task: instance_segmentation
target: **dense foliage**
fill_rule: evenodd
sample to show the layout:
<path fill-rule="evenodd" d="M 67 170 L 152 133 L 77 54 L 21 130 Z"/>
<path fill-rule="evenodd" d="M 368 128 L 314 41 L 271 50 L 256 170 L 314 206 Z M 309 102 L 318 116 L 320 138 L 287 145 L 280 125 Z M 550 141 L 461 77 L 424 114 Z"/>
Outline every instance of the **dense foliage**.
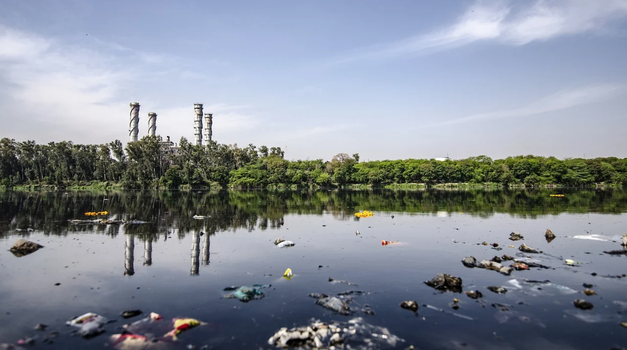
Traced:
<path fill-rule="evenodd" d="M 546 185 L 585 186 L 596 184 L 622 184 L 627 182 L 627 160 L 614 157 L 587 159 L 578 158 L 561 160 L 554 157 L 520 156 L 496 160 L 483 156 L 459 160 L 412 159 L 359 162 L 359 155 L 337 154 L 330 162 L 321 159 L 289 161 L 284 159 L 284 152 L 278 147 L 257 147 L 252 144 L 245 148 L 213 142 L 207 146 L 192 145 L 183 137 L 177 147 L 156 137 L 147 136 L 136 142 L 128 143 L 125 148 L 119 140 L 99 145 L 81 145 L 66 141 L 41 145 L 31 141 L 18 142 L 6 138 L 0 139 L 0 186 L 9 187 L 24 185 L 66 187 L 72 185 L 88 185 L 99 183 L 104 187 L 117 186 L 130 189 L 149 188 L 202 188 L 210 187 L 263 188 L 268 186 L 319 187 L 345 186 L 352 184 L 379 186 L 394 184 L 422 184 L 429 186 L 452 183 L 538 186 Z"/>

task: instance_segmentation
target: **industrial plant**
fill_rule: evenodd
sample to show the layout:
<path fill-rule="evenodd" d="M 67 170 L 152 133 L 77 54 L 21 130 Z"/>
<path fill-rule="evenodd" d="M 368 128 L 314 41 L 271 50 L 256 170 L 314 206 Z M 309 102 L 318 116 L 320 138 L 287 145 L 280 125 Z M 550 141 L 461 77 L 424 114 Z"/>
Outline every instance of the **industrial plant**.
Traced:
<path fill-rule="evenodd" d="M 194 144 L 200 146 L 205 145 L 209 145 L 212 140 L 212 135 L 213 113 L 204 113 L 204 120 L 203 117 L 203 103 L 194 103 L 194 110 L 195 114 L 194 121 Z M 138 142 L 140 115 L 140 104 L 137 102 L 130 102 L 130 109 L 129 134 L 129 142 Z M 148 136 L 156 136 L 157 124 L 157 113 L 151 111 L 148 115 Z M 171 142 L 168 135 L 167 142 Z"/>

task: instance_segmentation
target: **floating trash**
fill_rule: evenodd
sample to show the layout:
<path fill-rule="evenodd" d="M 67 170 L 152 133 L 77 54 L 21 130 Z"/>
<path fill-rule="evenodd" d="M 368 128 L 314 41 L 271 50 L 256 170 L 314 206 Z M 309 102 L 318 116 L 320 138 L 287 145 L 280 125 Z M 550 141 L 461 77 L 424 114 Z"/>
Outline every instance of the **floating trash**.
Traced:
<path fill-rule="evenodd" d="M 187 330 L 198 326 L 203 324 L 203 322 L 197 320 L 192 318 L 173 318 L 174 323 L 174 327 L 171 331 L 164 335 L 164 337 L 170 337 L 174 340 L 178 340 L 177 336 L 181 333 Z"/>
<path fill-rule="evenodd" d="M 237 287 L 233 286 L 225 288 L 223 291 L 228 292 L 232 292 L 222 296 L 225 298 L 233 298 L 237 299 L 242 302 L 247 302 L 251 300 L 255 300 L 262 299 L 265 295 L 261 289 L 270 287 L 270 285 L 255 284 L 250 287 L 246 286 L 239 286 Z"/>
<path fill-rule="evenodd" d="M 10 249 L 11 253 L 12 253 L 17 257 L 21 257 L 32 253 L 44 247 L 37 243 L 20 239 L 13 244 L 13 245 Z"/>
<path fill-rule="evenodd" d="M 551 243 L 556 237 L 550 229 L 547 229 L 545 233 L 545 238 L 547 242 L 547 243 Z"/>
<path fill-rule="evenodd" d="M 348 307 L 347 303 L 339 298 L 331 296 L 324 294 L 312 293 L 308 295 L 313 298 L 317 299 L 316 304 L 322 306 L 339 314 L 344 315 L 350 315 L 352 312 L 350 308 Z"/>
<path fill-rule="evenodd" d="M 458 277 L 446 274 L 440 273 L 435 276 L 435 277 L 428 281 L 423 282 L 427 285 L 435 289 L 445 291 L 450 291 L 454 292 L 461 293 L 462 289 L 462 279 Z"/>
<path fill-rule="evenodd" d="M 374 213 L 370 211 L 364 210 L 359 212 L 358 212 L 354 214 L 356 217 L 362 218 L 369 217 L 373 217 L 374 215 Z"/>
<path fill-rule="evenodd" d="M 399 242 L 397 241 L 392 241 L 382 240 L 381 242 L 382 246 L 385 246 L 393 244 L 399 244 Z"/>
<path fill-rule="evenodd" d="M 353 286 L 359 286 L 356 284 L 348 281 L 342 280 L 332 279 L 334 278 L 329 277 L 328 280 L 331 283 L 336 284 L 341 283 Z"/>
<path fill-rule="evenodd" d="M 404 340 L 390 333 L 387 328 L 371 325 L 366 322 L 360 317 L 351 319 L 347 322 L 337 322 L 325 323 L 318 320 L 312 320 L 310 324 L 303 326 L 290 328 L 284 327 L 280 329 L 272 336 L 268 339 L 268 344 L 280 348 L 319 349 L 345 348 L 348 349 L 380 349 L 397 348 Z"/>
<path fill-rule="evenodd" d="M 75 327 L 79 328 L 78 333 L 82 336 L 86 338 L 96 336 L 104 332 L 102 326 L 108 322 L 108 319 L 104 317 L 94 313 L 90 312 L 80 316 L 75 317 L 66 322 L 66 324 Z"/>
<path fill-rule="evenodd" d="M 523 235 L 521 233 L 517 232 L 511 232 L 510 235 L 509 239 L 513 241 L 516 241 L 524 239 Z"/>
<path fill-rule="evenodd" d="M 289 268 L 287 268 L 283 275 L 283 277 L 288 278 L 286 279 L 291 279 L 289 278 L 293 277 L 293 273 L 291 269 Z"/>
<path fill-rule="evenodd" d="M 518 249 L 523 252 L 530 253 L 539 253 L 541 252 L 537 250 L 526 245 L 527 244 L 522 244 Z"/>
<path fill-rule="evenodd" d="M 416 301 L 403 301 L 400 305 L 401 308 L 415 312 L 418 310 L 419 306 Z"/>
<path fill-rule="evenodd" d="M 295 245 L 295 243 L 291 241 L 285 240 L 281 238 L 276 238 L 274 242 L 274 243 L 276 246 L 281 248 L 286 247 L 290 247 Z"/>
<path fill-rule="evenodd" d="M 107 211 L 102 211 L 98 212 L 85 212 L 84 215 L 87 216 L 104 216 L 109 214 L 109 212 Z"/>
<path fill-rule="evenodd" d="M 507 293 L 507 289 L 502 287 L 496 286 L 488 286 L 487 289 L 495 293 L 499 294 L 503 294 Z"/>

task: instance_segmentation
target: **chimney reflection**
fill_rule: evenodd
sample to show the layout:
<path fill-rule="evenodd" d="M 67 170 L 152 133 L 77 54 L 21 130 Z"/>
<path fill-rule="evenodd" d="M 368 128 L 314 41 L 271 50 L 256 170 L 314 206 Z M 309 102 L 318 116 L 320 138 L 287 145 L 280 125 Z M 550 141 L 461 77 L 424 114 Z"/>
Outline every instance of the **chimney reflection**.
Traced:
<path fill-rule="evenodd" d="M 152 237 L 148 237 L 144 242 L 144 261 L 143 265 L 146 266 L 151 266 L 152 264 Z"/>
<path fill-rule="evenodd" d="M 195 276 L 199 274 L 199 266 L 200 244 L 200 235 L 197 231 L 193 233 L 192 237 L 191 260 L 191 266 L 190 275 Z"/>
<path fill-rule="evenodd" d="M 210 261 L 210 234 L 206 233 L 203 238 L 202 255 L 202 265 L 209 265 Z"/>
<path fill-rule="evenodd" d="M 131 233 L 126 235 L 125 250 L 125 267 L 124 276 L 134 276 L 134 237 Z"/>

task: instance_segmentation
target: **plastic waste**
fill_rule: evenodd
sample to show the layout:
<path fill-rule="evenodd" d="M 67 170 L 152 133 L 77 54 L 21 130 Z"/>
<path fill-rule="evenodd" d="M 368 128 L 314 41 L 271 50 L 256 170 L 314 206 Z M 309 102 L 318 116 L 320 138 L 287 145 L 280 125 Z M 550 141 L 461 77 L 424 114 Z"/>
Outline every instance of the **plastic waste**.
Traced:
<path fill-rule="evenodd" d="M 300 349 L 331 349 L 335 348 L 358 349 L 379 349 L 398 348 L 404 340 L 389 332 L 387 328 L 371 325 L 365 322 L 363 318 L 359 317 L 351 319 L 347 322 L 340 322 L 336 321 L 328 323 L 322 322 L 318 320 L 313 320 L 310 324 L 298 327 L 289 328 L 285 327 L 280 329 L 268 339 L 268 344 L 282 349 L 295 346 Z"/>
<path fill-rule="evenodd" d="M 255 284 L 250 287 L 246 286 L 230 287 L 224 288 L 224 291 L 231 292 L 223 296 L 225 298 L 233 298 L 237 299 L 242 302 L 247 302 L 251 300 L 255 300 L 262 299 L 265 295 L 261 289 L 270 287 L 270 285 Z"/>
<path fill-rule="evenodd" d="M 277 244 L 277 247 L 281 248 L 286 247 L 291 247 L 295 245 L 295 243 L 291 241 L 286 241 L 288 240 L 284 241 L 283 241 Z"/>
<path fill-rule="evenodd" d="M 210 218 L 210 216 L 208 215 L 204 216 L 206 215 L 195 215 L 191 218 L 198 220 L 204 220 Z"/>
<path fill-rule="evenodd" d="M 370 217 L 374 216 L 374 213 L 366 210 L 365 210 L 358 212 L 354 214 L 357 217 L 361 218 Z"/>
<path fill-rule="evenodd" d="M 79 316 L 73 318 L 66 322 L 68 325 L 79 328 L 78 333 L 79 334 L 84 337 L 91 337 L 96 336 L 104 332 L 102 326 L 108 322 L 108 319 L 104 317 L 94 313 L 86 313 L 86 314 Z"/>
<path fill-rule="evenodd" d="M 397 244 L 400 242 L 396 241 L 392 241 L 382 240 L 381 242 L 382 246 L 384 246 L 392 244 Z"/>
<path fill-rule="evenodd" d="M 283 275 L 283 277 L 288 278 L 286 279 L 291 279 L 289 278 L 293 277 L 293 273 L 291 269 L 289 268 L 287 268 Z"/>
<path fill-rule="evenodd" d="M 592 303 L 589 302 L 582 299 L 578 299 L 573 302 L 574 306 L 580 309 L 585 310 L 589 310 L 593 308 L 594 307 Z"/>
<path fill-rule="evenodd" d="M 401 308 L 409 310 L 415 312 L 418 310 L 419 306 L 416 301 L 403 301 L 400 305 Z"/>
<path fill-rule="evenodd" d="M 458 277 L 446 274 L 440 273 L 435 276 L 435 277 L 428 281 L 423 282 L 427 285 L 435 289 L 445 291 L 450 291 L 454 292 L 461 293 L 462 289 L 462 279 Z"/>
<path fill-rule="evenodd" d="M 174 328 L 169 332 L 164 335 L 164 337 L 172 337 L 173 340 L 178 340 L 177 336 L 181 333 L 187 330 L 203 324 L 202 322 L 192 318 L 173 318 L 174 324 Z"/>
<path fill-rule="evenodd" d="M 509 239 L 513 241 L 516 241 L 524 239 L 523 235 L 521 233 L 517 232 L 511 232 L 510 235 Z"/>
<path fill-rule="evenodd" d="M 348 281 L 342 280 L 332 279 L 334 278 L 329 277 L 328 280 L 331 283 L 336 284 L 341 283 L 353 286 L 359 286 L 356 284 Z"/>
<path fill-rule="evenodd" d="M 311 293 L 309 296 L 317 299 L 316 304 L 322 306 L 339 314 L 344 315 L 350 315 L 352 312 L 346 303 L 341 299 L 333 296 L 329 296 L 325 294 Z"/>

